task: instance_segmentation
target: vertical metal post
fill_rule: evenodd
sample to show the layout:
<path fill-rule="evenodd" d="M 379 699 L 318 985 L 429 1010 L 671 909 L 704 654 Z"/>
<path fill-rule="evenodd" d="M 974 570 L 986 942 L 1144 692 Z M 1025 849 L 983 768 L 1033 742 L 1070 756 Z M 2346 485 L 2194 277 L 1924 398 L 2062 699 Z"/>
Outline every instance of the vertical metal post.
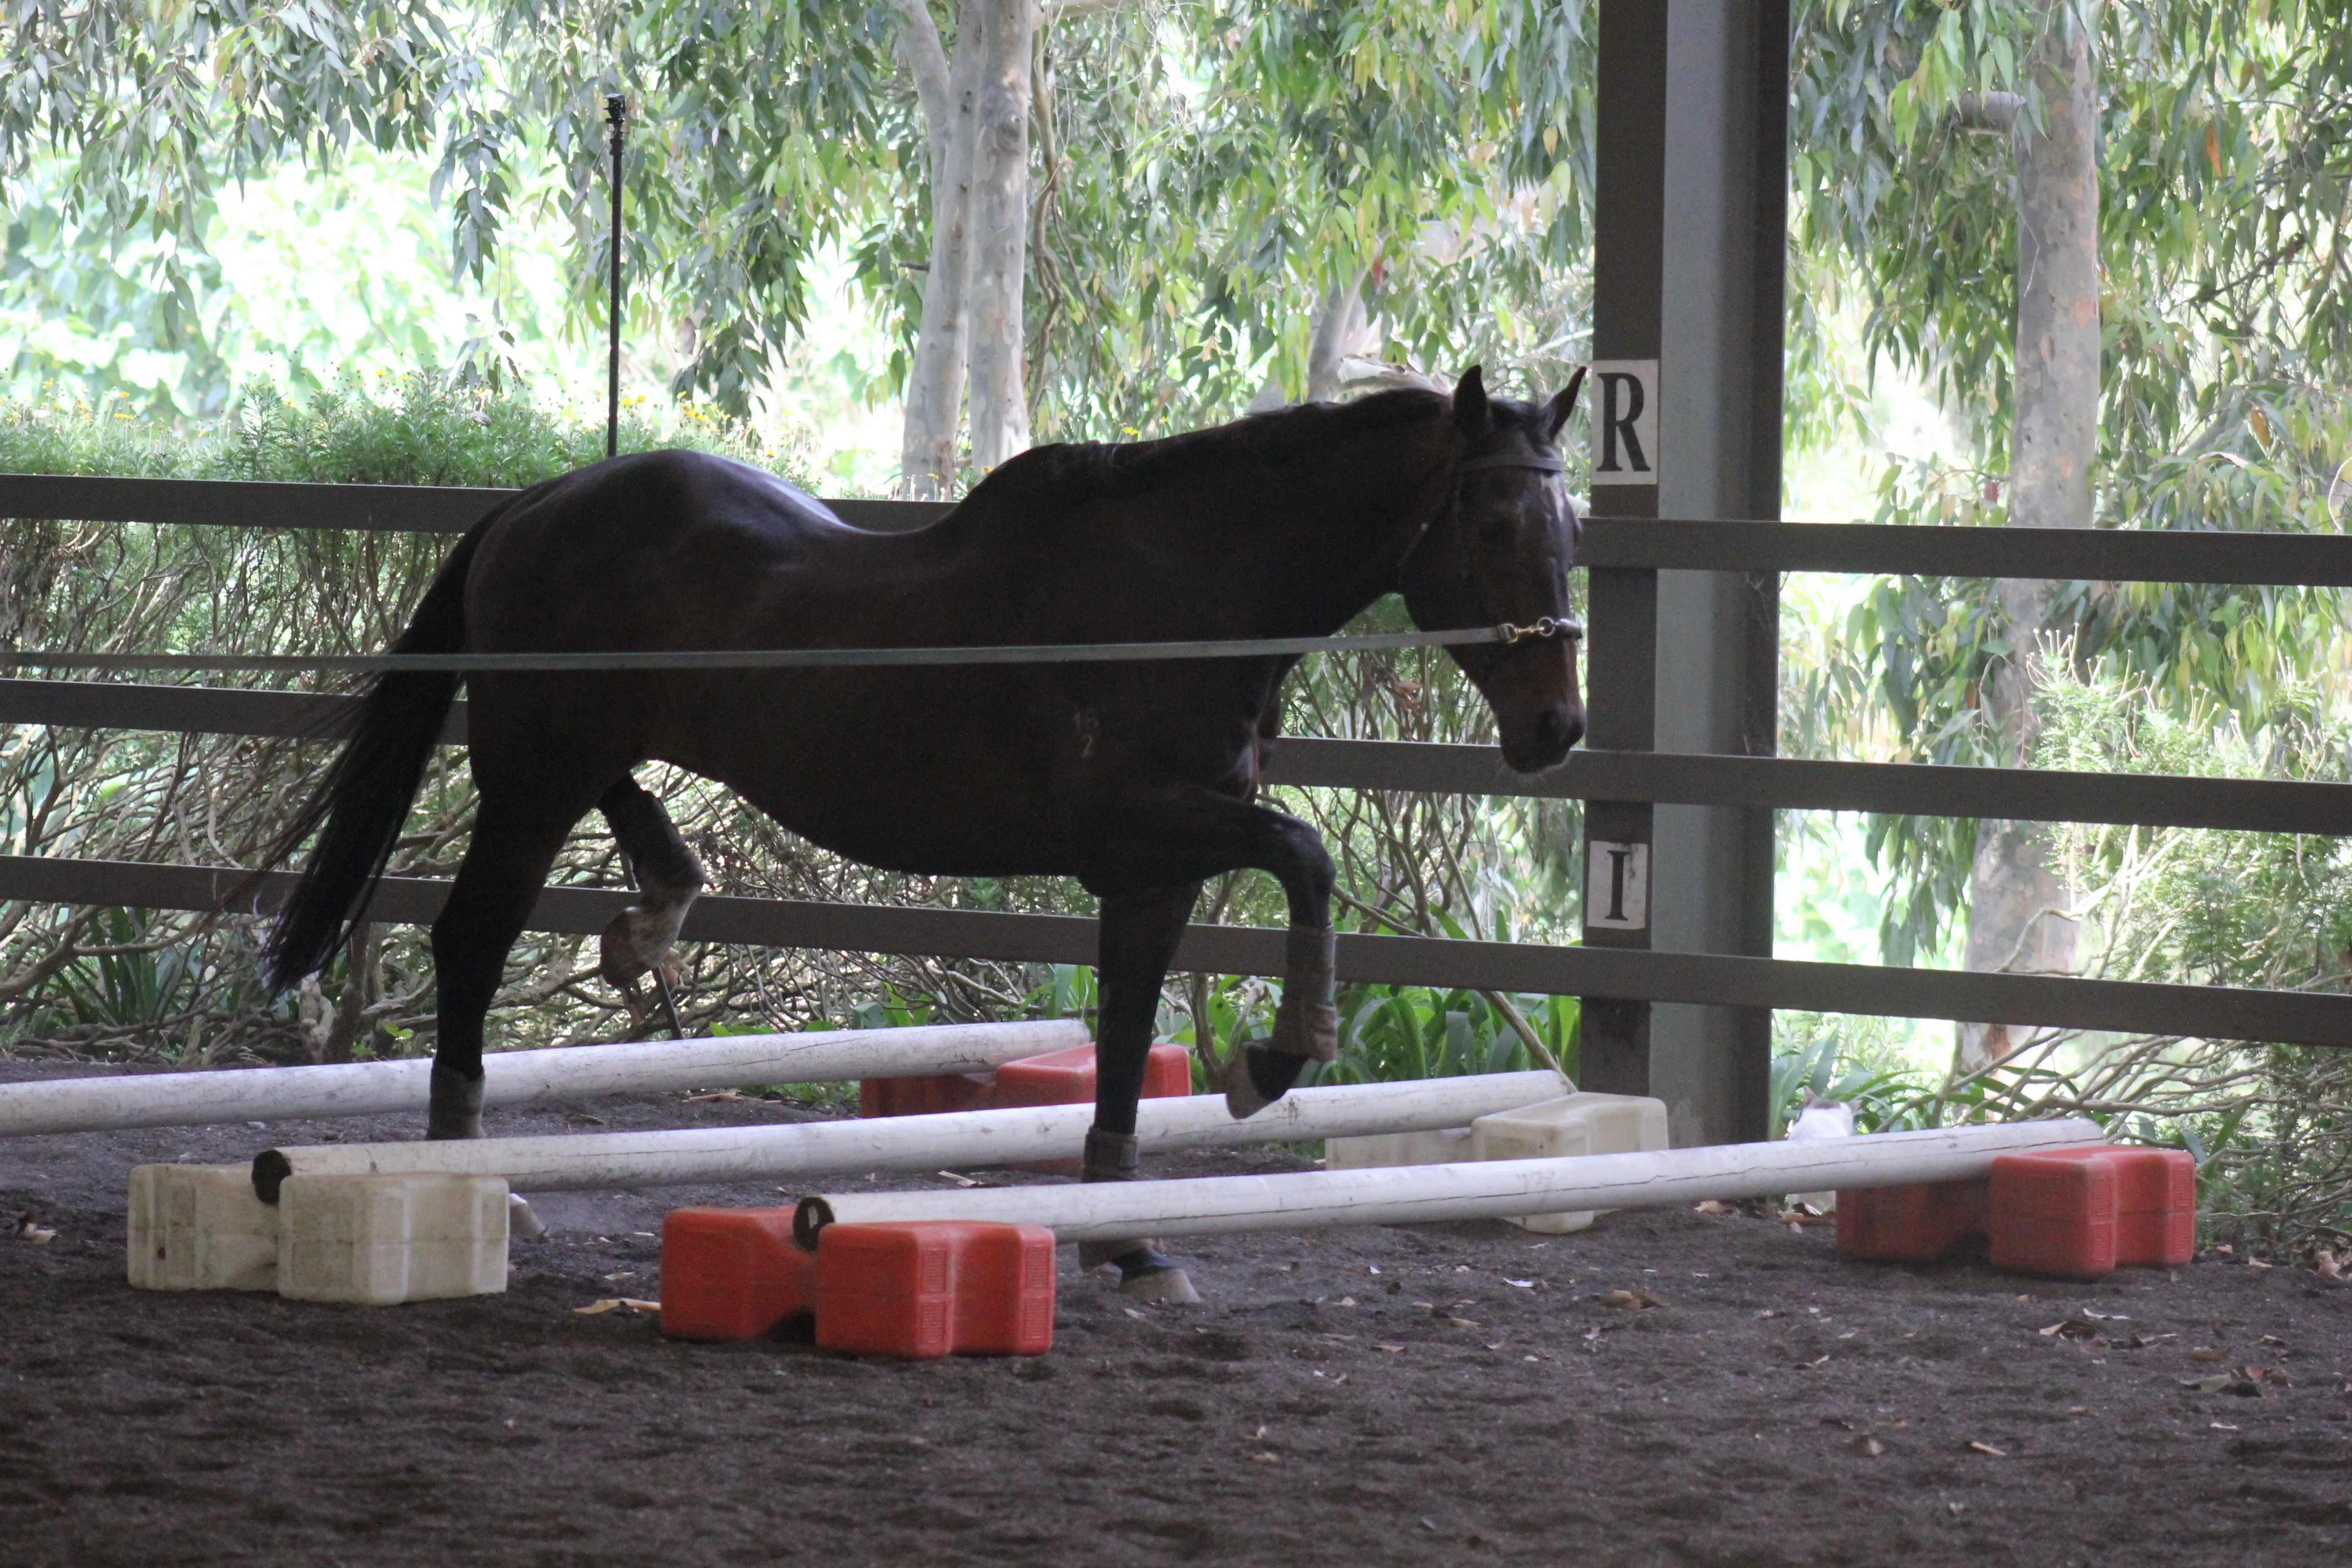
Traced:
<path fill-rule="evenodd" d="M 1640 403 L 1654 409 L 1660 340 L 1666 50 L 1664 0 L 1601 0 L 1598 34 L 1592 411 L 1597 479 L 1590 497 L 1594 516 L 1653 518 L 1659 516 L 1654 450 L 1646 451 L 1647 469 L 1634 467 L 1632 452 L 1612 445 L 1610 417 Z M 1588 578 L 1588 745 L 1597 749 L 1648 752 L 1655 747 L 1656 572 L 1593 568 Z M 1585 944 L 1644 950 L 1651 945 L 1647 878 L 1654 813 L 1648 803 L 1593 800 L 1585 804 Z M 1651 1006 L 1643 1002 L 1587 996 L 1581 1000 L 1580 1087 L 1595 1092 L 1651 1094 Z M 1628 874 L 1641 872 L 1638 900 L 1623 899 Z M 1631 479 L 1598 483 L 1603 471 L 1630 468 Z"/>
<path fill-rule="evenodd" d="M 627 112 L 625 97 L 616 93 L 606 96 L 606 121 L 610 128 L 610 264 L 608 310 L 608 410 L 607 458 L 617 456 L 623 290 L 623 165 Z"/>
<path fill-rule="evenodd" d="M 1594 513 L 1622 517 L 1772 518 L 1780 513 L 1789 10 L 1787 0 L 1601 0 L 1599 43 L 1594 353 L 1596 382 L 1613 373 L 1643 392 L 1644 473 L 1596 440 Z M 1766 755 L 1777 749 L 1778 576 L 1677 571 L 1591 575 L 1591 745 Z M 1597 927 L 1588 869 L 1588 943 L 1769 956 L 1773 931 L 1774 823 L 1772 812 L 1593 802 L 1587 806 L 1588 865 L 1610 844 L 1647 855 L 1649 899 L 1642 929 Z M 1597 1002 L 1587 1005 L 1585 1087 L 1652 1094 L 1666 1101 L 1676 1144 L 1735 1142 L 1766 1135 L 1771 1018 L 1769 1010 Z M 1615 430 L 1596 398 L 1596 437 L 1635 434 L 1630 403 L 1621 396 Z"/>

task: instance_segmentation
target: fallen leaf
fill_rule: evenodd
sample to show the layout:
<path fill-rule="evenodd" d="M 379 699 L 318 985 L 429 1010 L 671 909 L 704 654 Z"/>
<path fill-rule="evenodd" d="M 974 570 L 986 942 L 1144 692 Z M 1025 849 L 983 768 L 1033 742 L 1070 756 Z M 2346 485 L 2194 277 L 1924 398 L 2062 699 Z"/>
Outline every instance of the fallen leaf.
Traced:
<path fill-rule="evenodd" d="M 2005 1451 L 1979 1441 L 1971 1441 L 1966 1445 L 1969 1450 L 1996 1458 L 2004 1458 L 2008 1457 Z"/>
<path fill-rule="evenodd" d="M 1250 1458 L 1255 1461 L 1279 1464 L 1281 1460 L 1278 1455 L 1270 1451 L 1259 1450 L 1249 1455 Z"/>
<path fill-rule="evenodd" d="M 600 1300 L 583 1307 L 573 1309 L 576 1315 L 599 1315 L 618 1310 L 623 1306 L 622 1300 L 616 1298 Z"/>
<path fill-rule="evenodd" d="M 1713 1215 L 1724 1215 L 1736 1212 L 1731 1205 L 1718 1200 L 1704 1200 L 1695 1205 L 1696 1211 L 1699 1213 Z"/>
<path fill-rule="evenodd" d="M 2178 1385 L 2186 1390 L 2205 1394 L 2217 1393 L 2229 1386 L 2233 1380 L 2227 1374 L 2218 1374 L 2207 1377 L 2179 1379 Z"/>
<path fill-rule="evenodd" d="M 2233 1433 L 2242 1430 L 2238 1426 L 2216 1421 L 2210 1424 L 2210 1429 L 2218 1431 Z"/>
<path fill-rule="evenodd" d="M 2315 1269 L 2322 1277 L 2332 1279 L 2342 1279 L 2345 1276 L 2343 1264 L 2332 1251 L 2322 1250 L 2317 1256 L 2315 1262 Z"/>
<path fill-rule="evenodd" d="M 1333 1381 L 1335 1385 L 1347 1384 L 1349 1380 L 1349 1374 L 1342 1373 Z"/>
<path fill-rule="evenodd" d="M 1660 1300 L 1646 1292 L 1619 1289 L 1611 1290 L 1603 1299 L 1604 1305 L 1622 1310 L 1641 1310 L 1657 1307 L 1663 1304 Z"/>
<path fill-rule="evenodd" d="M 1404 1352 L 1407 1347 L 1402 1344 L 1376 1343 L 1373 1348 L 1383 1352 L 1396 1353 Z"/>
<path fill-rule="evenodd" d="M 2245 1260 L 2246 1266 L 2252 1268 L 2266 1269 L 2275 1266 L 2271 1263 L 2249 1256 Z"/>
<path fill-rule="evenodd" d="M 1533 1279 L 1519 1279 L 1505 1278 L 1503 1282 L 1511 1287 L 1522 1289 L 1534 1289 L 1537 1282 Z"/>
<path fill-rule="evenodd" d="M 684 1103 L 693 1103 L 720 1101 L 739 1101 L 750 1098 L 734 1089 L 691 1095 L 685 1097 Z"/>
<path fill-rule="evenodd" d="M 1831 1358 L 1830 1354 L 1826 1354 L 1811 1362 L 1803 1363 L 1804 1369 L 1809 1370 L 1814 1369 L 1825 1364 Z"/>
<path fill-rule="evenodd" d="M 1343 1296 L 1335 1305 L 1341 1308 L 1355 1308 L 1358 1304 L 1352 1296 Z"/>
<path fill-rule="evenodd" d="M 1864 1458 L 1878 1458 L 1885 1452 L 1885 1446 L 1874 1436 L 1864 1434 L 1855 1437 L 1851 1445 L 1853 1451 Z"/>
<path fill-rule="evenodd" d="M 2194 1347 L 2188 1353 L 2188 1357 L 2190 1361 L 2208 1363 L 2219 1362 L 2225 1359 L 2225 1352 L 2210 1347 Z"/>
<path fill-rule="evenodd" d="M 975 1188 L 983 1184 L 979 1179 L 968 1176 L 948 1170 L 940 1170 L 937 1174 L 954 1183 L 961 1188 Z"/>
<path fill-rule="evenodd" d="M 1452 1326 L 1462 1329 L 1475 1329 L 1480 1326 L 1476 1321 L 1459 1317 L 1450 1317 L 1445 1321 Z"/>

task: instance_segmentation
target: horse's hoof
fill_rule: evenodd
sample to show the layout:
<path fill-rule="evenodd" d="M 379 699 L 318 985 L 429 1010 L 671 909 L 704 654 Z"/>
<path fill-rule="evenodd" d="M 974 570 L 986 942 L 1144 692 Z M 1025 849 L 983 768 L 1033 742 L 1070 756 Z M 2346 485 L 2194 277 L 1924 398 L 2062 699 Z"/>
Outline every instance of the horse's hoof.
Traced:
<path fill-rule="evenodd" d="M 1237 1049 L 1225 1073 L 1225 1089 L 1229 1115 L 1241 1121 L 1279 1100 L 1297 1083 L 1309 1058 L 1282 1050 L 1272 1041 L 1250 1041 Z"/>
<path fill-rule="evenodd" d="M 520 1194 L 509 1194 L 508 1201 L 509 1237 L 529 1239 L 541 1238 L 547 1235 L 547 1228 L 536 1215 L 526 1199 Z"/>
<path fill-rule="evenodd" d="M 436 1064 L 431 1073 L 426 1138 L 431 1141 L 477 1140 L 483 1135 L 481 1117 L 485 1081 L 479 1077 L 467 1080 Z"/>
<path fill-rule="evenodd" d="M 1087 1242 L 1079 1244 L 1078 1259 L 1081 1271 L 1090 1271 L 1118 1264 L 1120 1260 L 1148 1250 L 1145 1245 L 1130 1240 Z"/>
<path fill-rule="evenodd" d="M 658 966 L 667 955 L 670 942 L 663 922 L 651 911 L 634 905 L 618 913 L 604 928 L 599 938 L 599 972 L 604 979 L 617 987 L 627 988 Z"/>
<path fill-rule="evenodd" d="M 1200 1304 L 1202 1299 L 1192 1285 L 1184 1268 L 1171 1265 L 1139 1272 L 1123 1279 L 1119 1288 L 1120 1294 L 1132 1299 L 1169 1304 Z"/>
<path fill-rule="evenodd" d="M 1273 1102 L 1273 1098 L 1264 1094 L 1255 1082 L 1250 1068 L 1249 1059 L 1252 1050 L 1258 1047 L 1253 1043 L 1235 1047 L 1225 1069 L 1225 1098 L 1229 1114 L 1235 1121 L 1245 1120 Z"/>

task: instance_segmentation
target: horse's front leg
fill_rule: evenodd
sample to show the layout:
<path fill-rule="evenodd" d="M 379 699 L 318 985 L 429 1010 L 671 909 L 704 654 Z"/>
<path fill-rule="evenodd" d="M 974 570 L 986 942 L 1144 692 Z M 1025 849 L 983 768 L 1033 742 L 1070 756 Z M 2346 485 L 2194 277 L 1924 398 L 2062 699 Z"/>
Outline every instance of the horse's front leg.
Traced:
<path fill-rule="evenodd" d="M 1118 819 L 1111 860 L 1129 879 L 1169 885 L 1245 867 L 1274 874 L 1285 889 L 1289 915 L 1283 994 L 1269 1037 L 1235 1050 L 1223 1085 L 1232 1114 L 1244 1118 L 1286 1093 L 1309 1060 L 1336 1060 L 1335 935 L 1329 917 L 1335 869 L 1319 837 L 1309 825 L 1286 814 L 1204 789 L 1188 786 L 1131 805 Z"/>
<path fill-rule="evenodd" d="M 1100 900 L 1097 979 L 1099 996 L 1097 1032 L 1097 1110 L 1085 1145 L 1085 1181 L 1133 1181 L 1139 1174 L 1136 1121 L 1163 981 L 1201 888 L 1197 881 L 1176 887 L 1108 893 Z M 1147 1239 L 1087 1243 L 1079 1249 L 1082 1267 L 1118 1266 L 1124 1292 L 1154 1300 L 1188 1302 L 1200 1300 L 1185 1274 Z"/>

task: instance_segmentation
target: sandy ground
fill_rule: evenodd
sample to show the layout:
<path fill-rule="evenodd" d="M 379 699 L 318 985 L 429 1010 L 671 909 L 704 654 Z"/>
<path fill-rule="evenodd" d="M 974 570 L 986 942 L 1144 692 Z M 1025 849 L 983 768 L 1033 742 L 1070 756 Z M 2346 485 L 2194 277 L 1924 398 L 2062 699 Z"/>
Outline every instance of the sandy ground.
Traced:
<path fill-rule="evenodd" d="M 2352 1288 L 2210 1256 L 2174 1272 L 2130 1270 L 2087 1288 L 2000 1277 L 1978 1263 L 1913 1268 L 1842 1263 L 1824 1229 L 1686 1211 L 1606 1215 L 1590 1233 L 1546 1240 L 1501 1223 L 1202 1240 L 1182 1247 L 1204 1306 L 1137 1307 L 1064 1254 L 1055 1351 L 1044 1359 L 892 1363 L 777 1342 L 720 1346 L 665 1342 L 648 1316 L 573 1310 L 603 1296 L 657 1297 L 660 1216 L 684 1203 L 782 1203 L 772 1187 L 541 1196 L 549 1239 L 518 1244 L 506 1295 L 379 1310 L 290 1303 L 266 1294 L 153 1295 L 123 1283 L 123 1191 L 135 1163 L 241 1159 L 269 1143 L 414 1135 L 414 1119 L 30 1138 L 0 1144 L 0 1205 L 37 1211 L 53 1242 L 0 1238 L 0 1565 L 352 1564 L 1400 1563 L 2339 1564 L 2352 1561 Z M 686 1103 L 676 1095 L 491 1114 L 495 1133 L 724 1123 L 801 1114 L 768 1101 Z M 1299 1167 L 1297 1152 L 1247 1151 L 1160 1162 L 1161 1174 Z M 2251 1366 L 2261 1380 L 2208 1394 L 2183 1383 Z M 0 1080 L 60 1070 L 0 1062 Z M 1611 1307 L 1621 1290 L 1660 1304 Z"/>

